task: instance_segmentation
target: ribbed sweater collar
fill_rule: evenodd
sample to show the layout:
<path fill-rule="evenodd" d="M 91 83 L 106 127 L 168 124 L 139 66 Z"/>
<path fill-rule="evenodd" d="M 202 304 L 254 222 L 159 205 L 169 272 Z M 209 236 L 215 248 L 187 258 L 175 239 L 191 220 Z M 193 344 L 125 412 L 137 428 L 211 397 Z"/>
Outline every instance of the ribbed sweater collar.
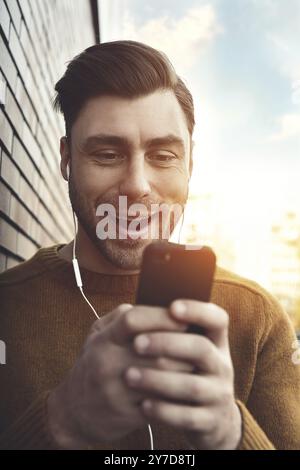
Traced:
<path fill-rule="evenodd" d="M 80 268 L 84 292 L 97 293 L 117 294 L 132 293 L 136 291 L 138 279 L 138 274 L 120 275 L 105 274 L 93 272 L 81 267 Z M 78 289 L 75 280 L 72 263 L 60 258 L 57 251 L 66 244 L 58 244 L 48 247 L 39 249 L 32 259 L 42 266 L 43 266 L 44 270 L 48 270 L 51 276 L 55 278 L 58 282 L 61 282 L 71 289 Z"/>

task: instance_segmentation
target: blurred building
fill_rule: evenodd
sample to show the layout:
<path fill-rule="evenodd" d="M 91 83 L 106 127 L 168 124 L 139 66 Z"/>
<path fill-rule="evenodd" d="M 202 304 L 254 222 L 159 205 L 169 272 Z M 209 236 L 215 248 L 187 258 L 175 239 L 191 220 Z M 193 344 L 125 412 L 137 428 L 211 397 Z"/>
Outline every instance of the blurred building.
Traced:
<path fill-rule="evenodd" d="M 292 319 L 297 328 L 300 328 L 300 216 L 294 212 L 286 212 L 277 223 L 272 226 L 271 251 L 271 288 L 272 292 L 279 300 Z"/>
<path fill-rule="evenodd" d="M 67 192 L 67 186 L 60 175 L 59 164 L 59 139 L 64 133 L 62 118 L 54 113 L 51 105 L 54 94 L 54 85 L 64 72 L 66 63 L 85 48 L 99 42 L 98 3 L 92 0 L 0 0 L 0 173 L 0 272 L 30 257 L 40 247 L 71 240 L 73 232 L 71 215 Z"/>
<path fill-rule="evenodd" d="M 234 241 L 226 229 L 226 227 L 222 222 L 222 218 L 219 213 L 219 209 L 217 200 L 214 194 L 210 193 L 206 193 L 199 195 L 190 195 L 185 213 L 183 237 L 185 242 L 189 244 L 199 244 L 211 246 L 214 250 L 217 256 L 217 261 L 219 265 L 231 270 L 235 270 L 235 263 L 236 259 Z"/>
<path fill-rule="evenodd" d="M 183 235 L 185 242 L 192 244 L 198 244 L 198 243 L 211 245 L 212 241 L 212 233 L 214 224 L 213 215 L 214 209 L 213 211 L 214 200 L 213 195 L 209 193 L 206 193 L 201 195 L 190 195 L 188 201 L 185 211 Z"/>
<path fill-rule="evenodd" d="M 222 216 L 218 202 L 212 193 L 198 195 L 191 195 L 187 207 L 184 224 L 183 241 L 187 243 L 198 244 L 206 244 L 212 247 L 216 253 L 219 265 L 260 283 L 276 297 L 290 316 L 297 330 L 300 330 L 300 213 L 295 211 L 286 212 L 277 221 L 268 227 L 268 237 L 264 240 L 257 240 L 252 232 L 251 240 L 244 237 L 236 230 L 227 230 L 230 225 L 230 220 L 222 220 Z M 253 263 L 247 262 L 247 257 L 253 258 L 254 244 L 261 244 L 254 249 L 260 255 L 253 259 Z"/>

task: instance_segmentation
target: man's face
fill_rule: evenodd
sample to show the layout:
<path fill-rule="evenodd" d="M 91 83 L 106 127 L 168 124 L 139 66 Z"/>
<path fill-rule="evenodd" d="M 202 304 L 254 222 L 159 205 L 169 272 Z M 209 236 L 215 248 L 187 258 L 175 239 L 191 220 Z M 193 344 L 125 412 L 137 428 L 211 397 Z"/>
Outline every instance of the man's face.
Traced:
<path fill-rule="evenodd" d="M 115 266 L 128 270 L 140 268 L 143 250 L 152 241 L 149 233 L 149 238 L 126 239 L 116 238 L 99 239 L 96 232 L 96 227 L 101 218 L 95 214 L 99 204 L 108 203 L 113 205 L 118 216 L 119 196 L 126 196 L 128 208 L 133 203 L 142 203 L 146 209 L 147 216 L 152 213 L 153 204 L 185 204 L 188 193 L 188 182 L 191 165 L 191 144 L 185 116 L 174 94 L 170 91 L 158 91 L 149 95 L 135 99 L 127 99 L 114 96 L 101 96 L 89 100 L 81 111 L 72 128 L 71 147 L 67 152 L 71 160 L 71 173 L 69 183 L 69 192 L 72 206 L 82 227 L 104 257 Z M 159 218 L 153 216 L 149 224 L 159 224 Z M 116 219 L 117 235 L 120 222 L 125 223 Z M 158 236 L 162 238 L 162 226 Z"/>

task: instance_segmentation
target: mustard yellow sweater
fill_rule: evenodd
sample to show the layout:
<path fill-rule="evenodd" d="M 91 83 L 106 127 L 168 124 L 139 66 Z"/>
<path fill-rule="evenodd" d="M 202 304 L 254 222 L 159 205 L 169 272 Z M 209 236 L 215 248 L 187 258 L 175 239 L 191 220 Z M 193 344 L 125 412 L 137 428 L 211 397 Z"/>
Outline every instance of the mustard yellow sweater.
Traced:
<path fill-rule="evenodd" d="M 6 343 L 6 364 L 0 366 L 0 449 L 50 449 L 55 447 L 47 431 L 47 411 L 46 402 L 49 391 L 61 381 L 73 364 L 80 351 L 83 342 L 95 318 L 76 287 L 71 263 L 58 258 L 57 251 L 63 244 L 41 249 L 29 260 L 0 275 L 0 339 Z M 235 395 L 242 415 L 243 431 L 239 449 L 300 449 L 300 366 L 292 362 L 295 334 L 287 316 L 273 297 L 256 284 L 219 268 L 218 267 L 212 293 L 212 301 L 225 309 L 230 317 L 230 344 L 235 373 Z M 82 269 L 82 276 L 86 294 L 101 315 L 105 315 L 120 303 L 127 302 L 134 303 L 138 275 L 119 276 L 99 274 Z M 155 449 L 190 449 L 182 432 L 165 425 L 152 425 Z M 112 450 L 130 449 L 150 449 L 148 430 L 146 426 L 118 441 L 97 447 Z"/>

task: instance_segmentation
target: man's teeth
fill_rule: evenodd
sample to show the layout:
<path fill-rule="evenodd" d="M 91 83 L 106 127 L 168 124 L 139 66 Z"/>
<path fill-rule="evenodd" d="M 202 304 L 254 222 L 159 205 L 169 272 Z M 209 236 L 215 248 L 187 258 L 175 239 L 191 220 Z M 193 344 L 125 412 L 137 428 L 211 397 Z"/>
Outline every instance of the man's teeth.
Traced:
<path fill-rule="evenodd" d="M 135 229 L 139 230 L 150 223 L 150 218 L 145 218 L 143 219 L 119 219 L 119 223 L 124 226 L 125 226 L 131 230 L 135 230 Z M 134 224 L 133 222 L 134 220 Z M 132 226 L 131 224 L 132 222 Z"/>
<path fill-rule="evenodd" d="M 133 221 L 140 222 L 149 221 L 151 219 L 151 215 L 147 216 L 149 217 L 137 217 L 127 218 L 117 217 L 117 220 L 121 222 L 125 222 L 129 223 Z"/>
<path fill-rule="evenodd" d="M 119 225 L 121 231 L 124 231 L 128 233 L 128 234 L 133 233 L 131 234 L 138 233 L 143 233 L 147 230 L 149 230 L 151 222 L 151 215 L 147 216 L 149 217 L 140 218 L 136 217 L 128 219 L 129 218 L 117 218 Z M 131 224 L 134 220 L 136 222 L 132 224 Z"/>

